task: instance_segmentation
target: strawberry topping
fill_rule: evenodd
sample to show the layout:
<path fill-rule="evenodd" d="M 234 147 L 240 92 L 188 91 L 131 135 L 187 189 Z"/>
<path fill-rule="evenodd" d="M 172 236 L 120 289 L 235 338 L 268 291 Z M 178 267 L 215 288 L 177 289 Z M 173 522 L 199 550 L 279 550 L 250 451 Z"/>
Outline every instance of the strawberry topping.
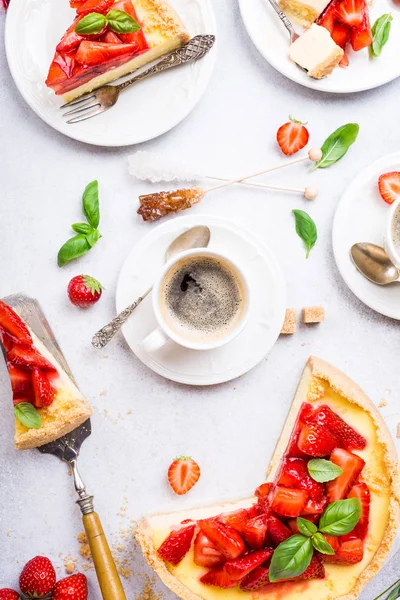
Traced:
<path fill-rule="evenodd" d="M 2 301 L 0 299 L 0 330 L 4 332 L 16 342 L 29 345 L 32 344 L 32 339 L 27 327 L 16 312 L 10 307 Z"/>
<path fill-rule="evenodd" d="M 257 567 L 261 565 L 273 556 L 273 548 L 266 548 L 266 549 L 253 552 L 237 559 L 225 562 L 224 570 L 229 576 L 233 580 L 237 581 L 242 579 Z"/>
<path fill-rule="evenodd" d="M 198 521 L 198 524 L 205 535 L 210 539 L 220 552 L 222 552 L 226 558 L 231 559 L 236 558 L 242 554 L 245 548 L 245 545 L 243 540 L 236 530 L 213 519 L 206 519 Z"/>
<path fill-rule="evenodd" d="M 162 559 L 176 566 L 184 557 L 190 549 L 195 530 L 195 525 L 191 525 L 180 529 L 179 530 L 173 531 L 170 534 L 158 549 L 158 553 Z"/>
<path fill-rule="evenodd" d="M 306 425 L 301 429 L 297 444 L 300 450 L 306 454 L 313 457 L 323 457 L 329 455 L 337 445 L 337 441 L 336 440 L 327 429 L 317 425 Z"/>
<path fill-rule="evenodd" d="M 360 502 L 361 502 L 362 512 L 360 519 L 353 532 L 352 533 L 363 540 L 366 536 L 368 531 L 369 522 L 370 506 L 370 492 L 368 486 L 364 482 L 360 482 L 352 487 L 348 495 L 348 498 L 359 498 Z"/>
<path fill-rule="evenodd" d="M 330 457 L 330 461 L 339 466 L 343 471 L 341 475 L 332 481 L 329 481 L 326 485 L 328 503 L 331 503 L 346 498 L 348 493 L 363 469 L 365 465 L 365 461 L 359 456 L 340 448 L 336 448 L 332 453 Z"/>
<path fill-rule="evenodd" d="M 197 565 L 210 568 L 222 565 L 226 561 L 224 554 L 220 552 L 201 530 L 197 535 L 194 542 L 194 561 Z"/>
<path fill-rule="evenodd" d="M 346 423 L 340 416 L 334 413 L 328 406 L 324 405 L 317 408 L 311 420 L 316 424 L 322 427 L 326 427 L 331 434 L 335 437 L 340 446 L 348 450 L 360 449 L 361 450 L 365 448 L 367 443 L 364 437 Z"/>

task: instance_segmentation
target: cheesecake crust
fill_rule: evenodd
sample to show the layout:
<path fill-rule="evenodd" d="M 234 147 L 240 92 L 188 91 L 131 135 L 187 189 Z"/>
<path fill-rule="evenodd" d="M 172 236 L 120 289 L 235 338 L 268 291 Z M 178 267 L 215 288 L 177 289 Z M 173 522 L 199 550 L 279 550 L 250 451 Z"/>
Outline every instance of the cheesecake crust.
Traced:
<path fill-rule="evenodd" d="M 330 56 L 323 61 L 312 70 L 308 72 L 309 76 L 316 79 L 320 79 L 330 75 L 333 71 L 339 64 L 342 58 L 343 58 L 344 52 L 342 48 L 336 45 Z"/>
<path fill-rule="evenodd" d="M 307 401 L 311 402 L 321 400 L 324 395 L 327 384 L 335 392 L 345 399 L 361 408 L 370 415 L 375 425 L 378 439 L 384 450 L 384 464 L 390 480 L 390 499 L 388 521 L 382 541 L 372 560 L 356 580 L 353 589 L 347 594 L 335 598 L 335 600 L 356 600 L 364 587 L 379 571 L 387 558 L 396 535 L 397 527 L 400 515 L 400 474 L 396 448 L 381 414 L 370 399 L 357 384 L 339 370 L 321 359 L 311 356 L 308 361 L 304 370 L 280 437 L 277 444 L 267 471 L 267 478 L 272 479 L 278 470 L 282 457 L 287 447 L 302 402 Z M 164 562 L 158 555 L 152 540 L 152 530 L 148 519 L 144 518 L 140 521 L 134 535 L 140 546 L 146 560 L 163 582 L 178 596 L 184 600 L 202 600 L 201 596 L 197 595 L 185 586 L 169 571 Z M 227 510 L 235 510 L 238 501 L 226 506 Z"/>

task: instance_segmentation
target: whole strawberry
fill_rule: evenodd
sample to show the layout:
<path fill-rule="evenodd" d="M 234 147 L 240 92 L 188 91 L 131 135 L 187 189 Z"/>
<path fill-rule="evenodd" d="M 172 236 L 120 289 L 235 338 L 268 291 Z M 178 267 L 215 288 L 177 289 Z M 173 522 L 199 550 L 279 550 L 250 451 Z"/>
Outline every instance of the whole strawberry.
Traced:
<path fill-rule="evenodd" d="M 61 580 L 57 583 L 53 591 L 52 600 L 87 600 L 88 594 L 87 580 L 85 574 L 77 573 Z"/>
<path fill-rule="evenodd" d="M 15 591 L 9 588 L 2 588 L 4 589 L 0 589 L 0 600 L 21 600 L 19 594 Z"/>
<path fill-rule="evenodd" d="M 69 283 L 67 292 L 71 303 L 77 306 L 84 308 L 96 303 L 101 298 L 103 286 L 95 279 L 87 275 L 80 275 L 73 278 Z"/>
<path fill-rule="evenodd" d="M 30 598 L 43 598 L 52 591 L 56 583 L 56 574 L 52 564 L 49 559 L 43 556 L 36 556 L 25 565 L 20 576 L 19 582 L 21 593 Z"/>

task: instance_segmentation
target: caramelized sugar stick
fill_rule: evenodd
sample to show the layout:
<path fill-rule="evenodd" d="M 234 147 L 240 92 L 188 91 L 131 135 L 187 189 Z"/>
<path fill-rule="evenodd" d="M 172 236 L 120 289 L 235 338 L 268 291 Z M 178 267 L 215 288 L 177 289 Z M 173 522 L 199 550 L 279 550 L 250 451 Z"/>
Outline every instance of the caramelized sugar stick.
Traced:
<path fill-rule="evenodd" d="M 180 189 L 168 192 L 165 191 L 157 193 L 139 196 L 140 206 L 137 213 L 142 216 L 144 221 L 154 221 L 170 213 L 173 213 L 190 208 L 194 204 L 198 203 L 204 196 L 206 191 L 198 187 L 192 187 L 194 188 Z"/>

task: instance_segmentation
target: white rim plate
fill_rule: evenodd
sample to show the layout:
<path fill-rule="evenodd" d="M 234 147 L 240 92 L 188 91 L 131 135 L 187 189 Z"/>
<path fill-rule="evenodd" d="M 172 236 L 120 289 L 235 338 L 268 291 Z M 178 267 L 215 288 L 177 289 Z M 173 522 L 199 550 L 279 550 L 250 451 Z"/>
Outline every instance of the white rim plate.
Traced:
<path fill-rule="evenodd" d="M 206 88 L 214 66 L 216 55 L 215 47 L 200 61 L 157 75 L 134 86 L 121 95 L 116 106 L 96 117 L 76 124 L 68 125 L 59 108 L 64 102 L 45 86 L 45 79 L 57 44 L 74 17 L 74 12 L 69 6 L 68 0 L 19 0 L 10 4 L 6 20 L 5 39 L 7 59 L 12 76 L 23 98 L 41 119 L 56 130 L 71 138 L 87 143 L 100 146 L 127 146 L 150 140 L 170 130 L 179 123 L 193 110 Z M 171 0 L 173 5 L 185 23 L 191 35 L 202 34 L 215 34 L 216 26 L 211 0 Z"/>
<path fill-rule="evenodd" d="M 261 54 L 275 69 L 290 79 L 306 87 L 325 92 L 336 93 L 347 93 L 363 91 L 380 86 L 400 76 L 400 62 L 398 58 L 400 54 L 400 9 L 392 0 L 380 0 L 370 7 L 371 25 L 375 22 L 376 18 L 385 13 L 390 12 L 393 16 L 392 28 L 389 40 L 379 58 L 370 59 L 367 49 L 357 52 L 349 51 L 350 65 L 347 69 L 337 68 L 327 79 L 317 80 L 311 78 L 288 59 L 289 34 L 270 5 L 267 0 L 239 0 L 240 9 L 245 26 L 250 37 Z M 296 25 L 296 29 L 301 33 L 301 26 Z"/>
<path fill-rule="evenodd" d="M 380 175 L 387 172 L 400 170 L 400 152 L 381 158 L 362 171 L 353 181 L 345 192 L 337 208 L 333 225 L 333 249 L 338 268 L 347 285 L 358 298 L 369 307 L 385 316 L 400 320 L 400 284 L 394 284 L 387 286 L 379 286 L 372 283 L 362 276 L 353 264 L 350 255 L 350 249 L 353 244 L 359 242 L 371 242 L 383 247 L 386 221 L 388 217 L 389 206 L 380 197 L 377 184 Z"/>
<path fill-rule="evenodd" d="M 158 351 L 148 354 L 139 344 L 157 325 L 150 298 L 146 298 L 138 307 L 123 328 L 123 333 L 128 344 L 139 359 L 152 370 L 171 380 L 191 385 L 208 385 L 226 382 L 246 373 L 261 361 L 273 347 L 280 333 L 286 309 L 284 280 L 280 269 L 271 251 L 251 233 L 224 219 L 211 216 L 195 216 L 175 218 L 155 228 L 135 245 L 122 267 L 116 290 L 116 305 L 118 313 L 152 285 L 164 262 L 164 253 L 170 242 L 184 230 L 199 224 L 210 226 L 211 232 L 210 249 L 224 253 L 234 261 L 244 270 L 248 278 L 251 298 L 249 318 L 245 328 L 234 340 L 222 347 L 207 351 L 199 351 L 186 349 L 171 341 Z"/>

